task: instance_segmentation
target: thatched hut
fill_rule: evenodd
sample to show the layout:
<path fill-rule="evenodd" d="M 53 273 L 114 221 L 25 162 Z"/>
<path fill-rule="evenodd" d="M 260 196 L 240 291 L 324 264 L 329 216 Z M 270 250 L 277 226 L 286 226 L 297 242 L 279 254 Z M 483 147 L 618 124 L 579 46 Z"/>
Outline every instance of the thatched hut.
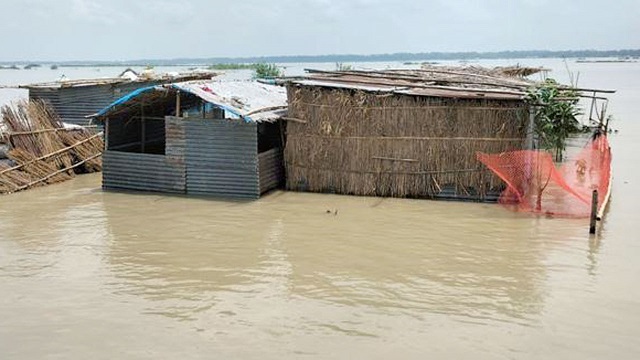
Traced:
<path fill-rule="evenodd" d="M 311 71 L 309 76 L 287 81 L 289 108 L 285 155 L 287 186 L 290 190 L 387 197 L 438 198 L 484 201 L 495 200 L 505 185 L 476 159 L 476 152 L 497 153 L 529 147 L 532 140 L 532 126 L 529 108 L 523 99 L 525 90 L 532 82 L 495 71 L 476 68 L 438 68 L 416 70 L 358 71 Z"/>
<path fill-rule="evenodd" d="M 103 187 L 108 189 L 138 190 L 254 199 L 283 183 L 282 156 L 282 137 L 280 117 L 286 114 L 286 94 L 283 88 L 249 81 L 229 82 L 207 82 L 177 83 L 140 89 L 120 99 L 94 116 L 105 124 L 105 151 L 103 157 Z"/>
<path fill-rule="evenodd" d="M 161 74 L 147 73 L 140 75 L 128 69 L 119 76 L 111 78 L 79 79 L 66 79 L 52 82 L 28 84 L 19 87 L 29 91 L 29 99 L 45 101 L 55 110 L 63 122 L 78 125 L 88 125 L 88 116 L 97 112 L 123 96 L 137 89 L 157 85 L 179 82 L 210 79 L 217 74 L 210 72 L 194 72 L 170 74 Z"/>

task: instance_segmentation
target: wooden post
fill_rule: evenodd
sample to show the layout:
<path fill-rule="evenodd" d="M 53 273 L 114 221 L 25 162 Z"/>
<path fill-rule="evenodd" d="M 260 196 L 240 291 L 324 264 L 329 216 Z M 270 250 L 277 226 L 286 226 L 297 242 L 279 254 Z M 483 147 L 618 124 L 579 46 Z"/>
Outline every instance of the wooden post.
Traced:
<path fill-rule="evenodd" d="M 529 109 L 529 119 L 527 129 L 525 149 L 528 150 L 534 150 L 535 123 L 536 111 L 536 107 L 532 106 Z"/>
<path fill-rule="evenodd" d="M 593 118 L 594 107 L 596 106 L 596 92 L 594 92 L 593 95 L 592 102 L 591 104 L 589 116 L 588 120 L 591 121 Z"/>
<path fill-rule="evenodd" d="M 595 234 L 596 232 L 597 211 L 598 207 L 598 191 L 594 189 L 592 196 L 592 202 L 591 213 L 590 222 L 589 233 L 591 234 Z"/>
<path fill-rule="evenodd" d="M 104 149 L 105 151 L 109 149 L 109 119 L 108 116 L 105 120 L 104 137 Z"/>
<path fill-rule="evenodd" d="M 180 117 L 181 107 L 180 91 L 177 91 L 176 96 L 176 117 Z"/>

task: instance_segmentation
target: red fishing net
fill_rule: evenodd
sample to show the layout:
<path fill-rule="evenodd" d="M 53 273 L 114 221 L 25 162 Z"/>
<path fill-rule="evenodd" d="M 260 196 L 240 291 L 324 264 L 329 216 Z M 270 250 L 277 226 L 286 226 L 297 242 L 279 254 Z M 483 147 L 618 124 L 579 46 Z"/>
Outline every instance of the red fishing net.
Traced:
<path fill-rule="evenodd" d="M 611 170 L 611 153 L 607 137 L 603 135 L 597 137 L 593 140 L 575 156 L 558 166 L 553 161 L 552 155 L 545 151 L 533 151 L 527 150 L 493 154 L 477 153 L 478 159 L 506 182 L 507 187 L 500 196 L 499 202 L 516 211 L 538 213 L 563 217 L 590 217 L 593 190 L 598 190 L 598 201 L 599 207 L 604 206 L 604 201 L 608 193 Z"/>

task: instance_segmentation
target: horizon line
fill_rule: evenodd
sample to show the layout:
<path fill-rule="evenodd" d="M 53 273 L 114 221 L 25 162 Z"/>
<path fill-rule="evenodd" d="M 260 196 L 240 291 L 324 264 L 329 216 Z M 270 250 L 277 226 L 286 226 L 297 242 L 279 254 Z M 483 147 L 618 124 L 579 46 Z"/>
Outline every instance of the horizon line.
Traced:
<path fill-rule="evenodd" d="M 193 62 L 185 65 L 211 63 L 242 63 L 265 62 L 281 62 L 285 63 L 302 62 L 324 62 L 347 61 L 392 61 L 415 60 L 457 60 L 480 59 L 501 59 L 533 57 L 547 58 L 560 57 L 597 57 L 620 56 L 640 56 L 640 49 L 628 48 L 621 49 L 600 50 L 592 49 L 566 50 L 512 50 L 490 51 L 446 51 L 381 53 L 359 54 L 282 55 L 230 56 L 190 57 L 156 58 L 143 58 L 123 60 L 33 60 L 0 60 L 1 65 L 31 63 L 54 64 L 93 64 L 151 65 L 161 63 L 177 64 L 179 62 Z"/>

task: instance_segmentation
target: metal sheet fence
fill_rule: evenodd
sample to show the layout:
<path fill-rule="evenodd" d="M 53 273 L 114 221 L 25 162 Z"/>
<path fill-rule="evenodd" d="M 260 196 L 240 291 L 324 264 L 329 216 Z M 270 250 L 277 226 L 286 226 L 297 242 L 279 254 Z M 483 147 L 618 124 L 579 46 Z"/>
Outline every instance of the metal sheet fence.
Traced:
<path fill-rule="evenodd" d="M 186 185 L 186 178 L 185 165 L 184 161 L 181 157 L 113 151 L 105 151 L 103 155 L 103 187 L 107 189 L 122 189 L 146 191 L 153 191 L 173 193 L 185 193 Z"/>
<path fill-rule="evenodd" d="M 230 120 L 208 120 L 184 119 L 186 144 L 185 152 L 187 180 L 186 178 L 186 186 L 188 194 L 195 194 L 234 198 L 257 199 L 260 195 L 257 155 L 257 131 L 256 124 Z"/>
<path fill-rule="evenodd" d="M 275 148 L 259 154 L 258 158 L 259 164 L 259 168 L 260 190 L 261 194 L 271 190 L 277 187 L 284 182 L 283 154 L 281 148 Z"/>

